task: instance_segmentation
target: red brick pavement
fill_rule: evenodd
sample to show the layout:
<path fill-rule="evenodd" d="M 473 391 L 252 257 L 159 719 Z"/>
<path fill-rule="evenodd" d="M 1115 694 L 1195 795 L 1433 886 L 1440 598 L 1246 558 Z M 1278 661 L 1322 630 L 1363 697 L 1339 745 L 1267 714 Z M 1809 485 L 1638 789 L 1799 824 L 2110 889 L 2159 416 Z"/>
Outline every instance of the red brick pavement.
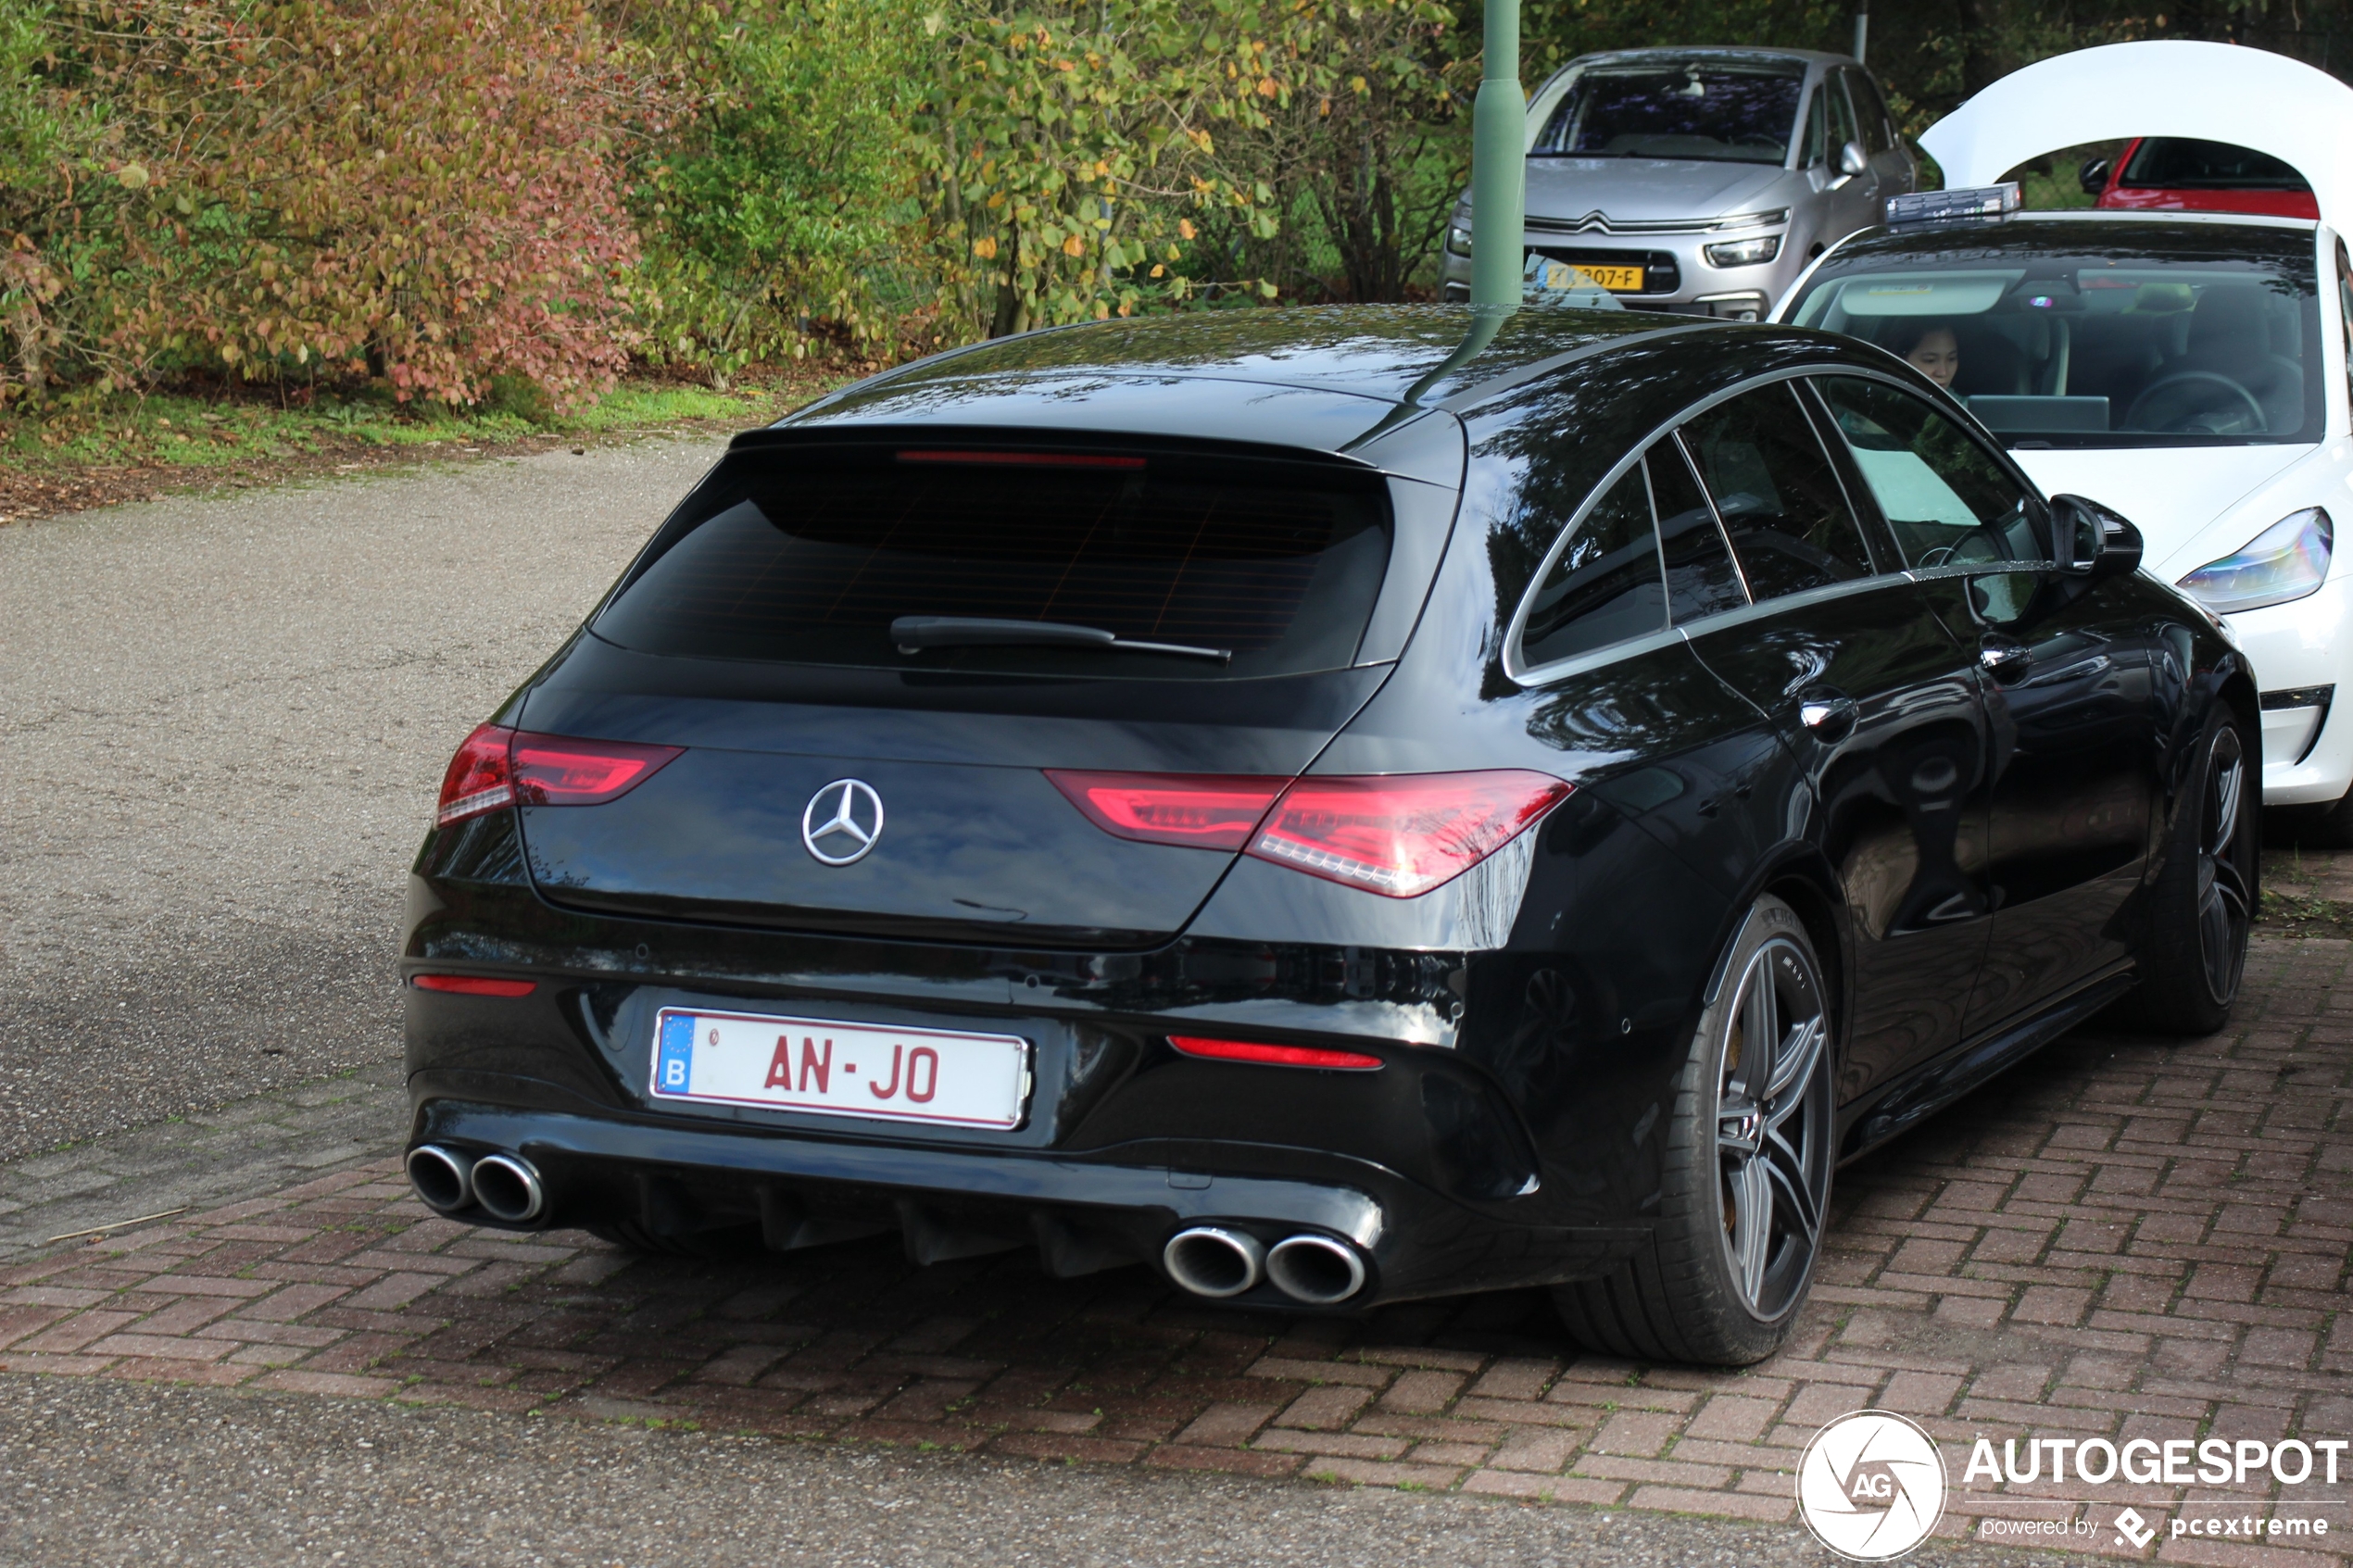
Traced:
<path fill-rule="evenodd" d="M 1986 1516 L 2057 1515 L 2084 1495 L 2160 1515 L 2185 1489 L 1959 1485 L 1975 1437 L 2353 1437 L 2353 1325 L 2345 1280 L 2353 1227 L 2353 993 L 2333 994 L 2353 954 L 2345 942 L 2259 942 L 2240 1024 L 2228 1035 L 2185 1043 L 2081 1034 L 1841 1177 L 1827 1261 L 1798 1334 L 1781 1356 L 1737 1374 L 1565 1354 L 1536 1292 L 1390 1308 L 1361 1320 L 1281 1320 L 1205 1309 L 1133 1270 L 1053 1283 L 1023 1254 L 913 1270 L 885 1242 L 723 1262 L 636 1261 L 574 1233 L 518 1239 L 432 1217 L 383 1163 L 0 1271 L 0 1365 L 15 1372 L 170 1380 L 917 1445 L 1787 1521 L 1796 1459 L 1823 1421 L 1865 1405 L 1907 1412 L 1944 1442 L 1955 1491 L 1940 1533 L 1960 1537 Z M 2145 1554 L 2191 1563 L 2319 1563 L 2322 1553 L 2162 1538 Z M 2353 1477 L 2279 1500 L 2332 1499 L 2331 1531 L 2353 1543 Z M 2127 1555 L 2103 1528 L 2089 1548 Z"/>

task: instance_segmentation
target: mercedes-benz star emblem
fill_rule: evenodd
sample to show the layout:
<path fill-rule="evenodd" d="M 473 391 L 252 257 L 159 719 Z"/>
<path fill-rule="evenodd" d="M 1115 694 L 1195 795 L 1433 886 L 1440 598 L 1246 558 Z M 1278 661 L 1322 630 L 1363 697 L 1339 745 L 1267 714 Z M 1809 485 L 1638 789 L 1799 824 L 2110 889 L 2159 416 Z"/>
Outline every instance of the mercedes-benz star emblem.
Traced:
<path fill-rule="evenodd" d="M 805 846 L 813 858 L 829 866 L 847 866 L 869 854 L 884 828 L 884 809 L 876 790 L 860 779 L 841 779 L 825 784 L 812 797 L 802 815 L 802 834 Z"/>

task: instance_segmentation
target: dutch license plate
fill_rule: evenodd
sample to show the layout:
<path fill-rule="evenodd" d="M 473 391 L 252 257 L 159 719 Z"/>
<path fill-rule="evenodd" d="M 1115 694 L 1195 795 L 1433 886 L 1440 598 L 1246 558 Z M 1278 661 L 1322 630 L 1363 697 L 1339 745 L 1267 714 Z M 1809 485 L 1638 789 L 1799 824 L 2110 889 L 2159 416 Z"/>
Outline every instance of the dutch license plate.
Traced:
<path fill-rule="evenodd" d="M 1613 292 L 1641 292 L 1643 287 L 1644 269 L 1639 266 L 1601 266 L 1579 264 L 1574 270 L 1598 286 Z"/>
<path fill-rule="evenodd" d="M 755 1106 L 814 1113 L 1010 1129 L 1021 1124 L 1028 1085 L 1029 1043 L 1021 1037 L 848 1023 L 839 1021 L 664 1009 L 658 1016 L 651 1093 L 660 1101 Z"/>

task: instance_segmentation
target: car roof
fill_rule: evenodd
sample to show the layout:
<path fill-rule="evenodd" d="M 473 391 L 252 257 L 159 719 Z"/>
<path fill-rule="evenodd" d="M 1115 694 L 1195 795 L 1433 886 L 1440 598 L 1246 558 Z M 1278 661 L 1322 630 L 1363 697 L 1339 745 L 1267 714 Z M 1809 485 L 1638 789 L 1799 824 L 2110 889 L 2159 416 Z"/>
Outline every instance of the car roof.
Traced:
<path fill-rule="evenodd" d="M 1947 254 L 1962 248 L 1976 254 L 2010 252 L 2028 253 L 2061 248 L 2077 253 L 2109 245 L 2150 255 L 2208 256 L 2232 230 L 2247 231 L 2246 239 L 2259 248 L 2305 255 L 2305 247 L 2277 243 L 2289 233 L 2309 237 L 2318 226 L 2310 220 L 2248 214 L 2096 210 L 2019 213 L 2001 219 L 1962 218 L 1869 228 L 1850 236 L 1823 259 L 1831 265 L 1858 255 Z"/>
<path fill-rule="evenodd" d="M 769 428 L 780 433 L 871 425 L 1065 429 L 1274 445 L 1338 453 L 1401 422 L 1401 413 L 1476 403 L 1580 358 L 1604 362 L 1612 350 L 1683 334 L 1707 334 L 1726 344 L 1743 335 L 1730 323 L 1649 313 L 1529 307 L 1503 317 L 1490 340 L 1463 352 L 1481 312 L 1468 306 L 1416 305 L 1258 308 L 1185 312 L 1036 332 L 929 357 L 840 389 Z"/>
<path fill-rule="evenodd" d="M 1629 63 L 1667 62 L 1700 58 L 1834 66 L 1856 64 L 1849 56 L 1809 50 L 1725 45 L 1697 45 L 1690 46 L 1656 46 L 1596 52 L 1572 59 L 1566 69 L 1603 63 Z"/>

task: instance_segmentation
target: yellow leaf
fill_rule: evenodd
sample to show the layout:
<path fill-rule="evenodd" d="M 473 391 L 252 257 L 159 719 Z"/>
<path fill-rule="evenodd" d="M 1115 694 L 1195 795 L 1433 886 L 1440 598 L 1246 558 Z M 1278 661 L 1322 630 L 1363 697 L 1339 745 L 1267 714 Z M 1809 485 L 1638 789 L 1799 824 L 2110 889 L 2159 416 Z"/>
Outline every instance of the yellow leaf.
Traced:
<path fill-rule="evenodd" d="M 137 190 L 144 188 L 151 182 L 149 172 L 139 163 L 134 162 L 126 164 L 117 171 L 116 177 L 120 184 L 127 189 Z"/>
<path fill-rule="evenodd" d="M 1181 238 L 1188 241 L 1194 239 L 1198 233 L 1196 228 L 1188 218 L 1179 221 L 1178 230 Z"/>
<path fill-rule="evenodd" d="M 1256 86 L 1256 91 L 1260 96 L 1272 99 L 1277 95 L 1278 90 L 1276 81 L 1271 76 L 1261 78 Z"/>
<path fill-rule="evenodd" d="M 1081 235 L 1074 233 L 1065 240 L 1061 247 L 1064 255 L 1074 257 L 1083 257 L 1086 249 L 1085 241 Z"/>
<path fill-rule="evenodd" d="M 1165 270 L 1164 265 L 1156 264 L 1151 268 L 1149 275 L 1152 278 L 1157 279 L 1163 276 Z"/>
<path fill-rule="evenodd" d="M 978 258 L 986 260 L 994 258 L 998 252 L 998 245 L 994 236 L 984 236 L 974 242 L 973 254 Z"/>

